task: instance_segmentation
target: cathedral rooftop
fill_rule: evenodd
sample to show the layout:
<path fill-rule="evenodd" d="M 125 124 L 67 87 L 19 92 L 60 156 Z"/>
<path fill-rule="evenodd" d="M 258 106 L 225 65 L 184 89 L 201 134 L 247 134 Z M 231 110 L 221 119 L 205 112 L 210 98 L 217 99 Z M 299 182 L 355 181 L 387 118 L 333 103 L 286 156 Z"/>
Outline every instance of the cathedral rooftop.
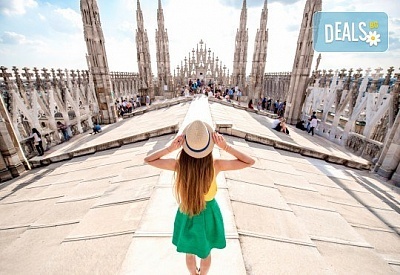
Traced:
<path fill-rule="evenodd" d="M 173 174 L 144 164 L 143 158 L 150 152 L 166 145 L 190 121 L 200 118 L 222 132 L 233 146 L 240 147 L 256 159 L 256 163 L 252 168 L 221 173 L 217 179 L 219 190 L 217 196 L 224 218 L 228 246 L 223 250 L 212 250 L 213 262 L 209 274 L 309 274 L 394 274 L 400 272 L 400 246 L 399 189 L 368 172 L 369 162 L 318 136 L 312 137 L 290 126 L 289 136 L 271 130 L 272 119 L 263 112 L 251 112 L 241 107 L 202 98 L 183 98 L 156 102 L 147 109 L 143 107 L 132 117 L 104 127 L 102 133 L 95 135 L 81 134 L 70 141 L 51 148 L 44 157 L 31 159 L 32 164 L 37 167 L 21 176 L 0 185 L 0 271 L 6 274 L 52 274 L 56 273 L 81 274 L 186 274 L 184 254 L 177 253 L 171 243 L 173 220 L 177 206 L 172 193 Z M 214 147 L 214 156 L 229 157 L 222 151 Z"/>

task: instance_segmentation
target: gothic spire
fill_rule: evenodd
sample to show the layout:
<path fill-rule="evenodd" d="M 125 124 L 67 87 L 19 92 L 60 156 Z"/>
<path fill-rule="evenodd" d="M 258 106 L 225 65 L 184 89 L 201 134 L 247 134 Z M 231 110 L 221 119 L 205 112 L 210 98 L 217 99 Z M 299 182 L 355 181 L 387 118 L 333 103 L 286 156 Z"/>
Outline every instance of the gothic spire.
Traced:
<path fill-rule="evenodd" d="M 261 15 L 260 22 L 260 27 L 257 31 L 254 45 L 254 49 L 252 65 L 251 78 L 251 95 L 248 95 L 252 98 L 257 98 L 262 97 L 262 91 L 261 93 L 265 69 L 267 53 L 268 36 L 267 21 L 268 17 L 267 0 L 265 0 Z"/>
<path fill-rule="evenodd" d="M 80 0 L 80 6 L 84 31 L 84 35 L 87 47 L 87 57 L 89 64 L 89 68 L 93 76 L 93 80 L 98 101 L 99 101 L 100 111 L 104 123 L 114 123 L 118 119 L 113 105 L 114 104 L 111 89 L 111 82 L 105 46 L 105 42 L 101 25 L 99 11 L 96 0 Z"/>
<path fill-rule="evenodd" d="M 139 80 L 140 78 L 139 88 L 141 91 L 142 95 L 146 94 L 153 98 L 154 98 L 153 89 L 152 72 L 151 67 L 151 62 L 149 48 L 149 42 L 147 32 L 144 27 L 144 22 L 139 0 L 137 2 L 137 9 L 136 13 L 137 21 L 136 40 L 137 52 L 137 58 L 139 73 Z"/>
<path fill-rule="evenodd" d="M 241 26 L 244 22 L 244 27 L 246 27 L 247 17 L 247 11 L 246 0 L 243 0 L 242 9 L 240 19 Z"/>
<path fill-rule="evenodd" d="M 161 4 L 161 0 L 159 0 L 158 3 L 157 16 L 157 20 L 158 28 L 156 31 L 156 45 L 157 51 L 156 55 L 157 63 L 158 85 L 158 95 L 163 95 L 166 85 L 169 91 L 172 87 L 170 68 L 169 43 L 168 34 L 164 27 L 164 19 L 163 10 Z"/>
<path fill-rule="evenodd" d="M 136 13 L 137 21 L 137 26 L 139 30 L 143 30 L 144 28 L 143 16 L 142 11 L 140 7 L 140 2 L 141 1 L 137 0 L 137 9 Z"/>
<path fill-rule="evenodd" d="M 308 82 L 309 75 L 310 75 L 314 52 L 313 46 L 312 27 L 313 14 L 318 11 L 321 11 L 322 7 L 322 0 L 307 0 L 305 6 L 303 14 L 303 18 L 300 29 L 298 38 L 296 51 L 292 70 L 288 94 L 286 99 L 287 103 L 285 113 L 288 123 L 295 124 L 301 120 L 301 109 L 304 101 L 306 89 Z"/>
<path fill-rule="evenodd" d="M 248 31 L 246 27 L 247 19 L 247 13 L 246 0 L 243 0 L 243 4 L 241 12 L 240 21 L 240 25 L 236 35 L 234 59 L 232 79 L 232 84 L 239 87 L 242 91 L 245 91 L 246 79 L 247 52 L 248 38 Z"/>
<path fill-rule="evenodd" d="M 159 30 L 163 30 L 165 29 L 164 26 L 164 18 L 163 11 L 161 3 L 161 0 L 158 0 L 157 18 L 158 28 Z"/>

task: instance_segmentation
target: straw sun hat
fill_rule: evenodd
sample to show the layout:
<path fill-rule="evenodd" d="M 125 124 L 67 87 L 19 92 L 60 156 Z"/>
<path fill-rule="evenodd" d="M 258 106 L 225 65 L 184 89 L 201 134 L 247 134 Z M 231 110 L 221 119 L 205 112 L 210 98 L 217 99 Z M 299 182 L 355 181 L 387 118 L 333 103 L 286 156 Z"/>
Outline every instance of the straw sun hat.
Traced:
<path fill-rule="evenodd" d="M 212 152 L 214 145 L 213 136 L 212 138 L 213 129 L 206 123 L 199 120 L 195 120 L 185 127 L 182 133 L 185 136 L 183 144 L 183 150 L 189 155 L 194 158 L 202 158 L 206 156 Z"/>

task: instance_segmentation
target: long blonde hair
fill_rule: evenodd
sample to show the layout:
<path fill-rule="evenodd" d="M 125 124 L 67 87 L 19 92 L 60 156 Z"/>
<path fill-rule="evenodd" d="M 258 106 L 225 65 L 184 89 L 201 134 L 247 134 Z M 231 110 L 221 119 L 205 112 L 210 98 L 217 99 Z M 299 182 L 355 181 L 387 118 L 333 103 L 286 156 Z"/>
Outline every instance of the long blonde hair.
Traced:
<path fill-rule="evenodd" d="M 205 207 L 206 203 L 204 197 L 211 185 L 214 175 L 213 158 L 211 153 L 205 157 L 201 158 L 194 158 L 190 156 L 183 150 L 181 150 L 178 159 L 175 170 L 175 176 L 176 174 L 174 190 L 177 201 L 180 205 L 180 211 L 188 215 L 193 216 L 199 214 Z"/>

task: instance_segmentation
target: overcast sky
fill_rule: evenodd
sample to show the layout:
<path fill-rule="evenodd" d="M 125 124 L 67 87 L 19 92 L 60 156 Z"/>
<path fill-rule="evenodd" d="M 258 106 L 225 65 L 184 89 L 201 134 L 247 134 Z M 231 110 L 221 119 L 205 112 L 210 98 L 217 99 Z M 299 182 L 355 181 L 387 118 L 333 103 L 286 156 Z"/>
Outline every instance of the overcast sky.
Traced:
<path fill-rule="evenodd" d="M 0 0 L 0 64 L 9 68 L 13 66 L 21 67 L 87 69 L 85 56 L 86 46 L 84 39 L 79 0 Z M 239 26 L 240 14 L 243 0 L 162 0 L 166 28 L 168 32 L 171 63 L 171 73 L 197 44 L 202 39 L 215 55 L 232 71 L 236 30 Z M 377 11 L 386 12 L 389 17 L 389 50 L 384 53 L 322 53 L 320 69 L 376 68 L 380 66 L 385 69 L 395 65 L 395 70 L 399 73 L 400 59 L 400 15 L 399 0 L 323 0 L 323 11 Z M 137 0 L 98 0 L 99 7 L 110 71 L 138 72 L 136 55 L 135 34 L 137 26 L 136 17 Z M 268 21 L 269 37 L 266 68 L 266 72 L 291 71 L 301 21 L 306 0 L 268 0 Z M 156 74 L 156 58 L 155 31 L 157 27 L 157 0 L 140 1 L 149 40 L 153 74 Z M 260 17 L 264 0 L 247 0 L 248 16 L 247 25 L 249 36 L 247 74 L 250 73 L 254 46 L 255 34 L 260 24 Z M 314 60 L 319 55 L 315 52 Z"/>

